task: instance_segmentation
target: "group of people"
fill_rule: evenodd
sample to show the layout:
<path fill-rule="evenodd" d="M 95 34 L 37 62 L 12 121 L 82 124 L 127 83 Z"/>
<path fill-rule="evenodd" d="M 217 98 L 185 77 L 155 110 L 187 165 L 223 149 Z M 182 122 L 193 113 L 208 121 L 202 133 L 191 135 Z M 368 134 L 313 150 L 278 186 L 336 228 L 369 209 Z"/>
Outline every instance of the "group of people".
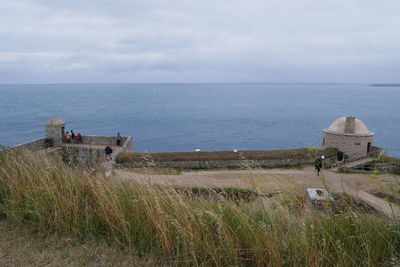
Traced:
<path fill-rule="evenodd" d="M 318 157 L 315 161 L 315 172 L 316 170 L 318 177 L 323 166 L 323 161 L 325 160 L 325 156 L 322 156 Z"/>
<path fill-rule="evenodd" d="M 111 146 L 106 146 L 105 150 L 104 150 L 105 152 L 106 160 L 111 160 L 112 158 L 111 153 L 112 155 L 113 150 L 112 150 Z M 116 140 L 117 146 L 121 146 L 122 145 L 121 141 L 122 143 L 122 138 L 119 132 L 118 131 L 116 138 Z"/>
<path fill-rule="evenodd" d="M 82 136 L 79 132 L 75 135 L 74 131 L 72 129 L 69 133 L 69 131 L 66 132 L 65 137 L 66 143 L 72 143 L 81 144 L 82 142 Z M 107 160 L 111 160 L 111 155 L 113 151 L 111 147 L 112 146 L 106 146 L 105 151 L 106 158 Z M 122 144 L 122 137 L 118 131 L 116 138 L 116 142 L 117 146 L 121 146 Z"/>
<path fill-rule="evenodd" d="M 65 135 L 66 144 L 67 143 L 82 143 L 82 135 L 78 132 L 75 136 L 75 134 L 72 129 L 69 133 L 68 130 Z"/>

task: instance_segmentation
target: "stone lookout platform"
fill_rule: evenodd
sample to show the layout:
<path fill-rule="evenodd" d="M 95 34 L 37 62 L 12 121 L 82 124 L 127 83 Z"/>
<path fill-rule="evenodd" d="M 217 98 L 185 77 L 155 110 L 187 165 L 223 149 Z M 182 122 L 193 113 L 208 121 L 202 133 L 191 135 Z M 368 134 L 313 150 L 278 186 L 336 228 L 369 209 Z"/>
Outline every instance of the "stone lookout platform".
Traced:
<path fill-rule="evenodd" d="M 122 136 L 121 144 L 118 147 L 116 136 L 108 136 L 86 135 L 82 136 L 81 140 L 78 144 L 77 140 L 71 140 L 68 144 L 65 139 L 66 125 L 60 118 L 54 117 L 45 124 L 45 137 L 26 143 L 15 146 L 14 149 L 37 151 L 44 154 L 53 153 L 64 150 L 67 153 L 71 160 L 76 160 L 85 162 L 90 161 L 101 161 L 105 159 L 105 154 L 104 150 L 106 146 L 110 146 L 113 150 L 112 161 L 118 153 L 122 151 L 132 151 L 133 142 L 131 136 Z"/>

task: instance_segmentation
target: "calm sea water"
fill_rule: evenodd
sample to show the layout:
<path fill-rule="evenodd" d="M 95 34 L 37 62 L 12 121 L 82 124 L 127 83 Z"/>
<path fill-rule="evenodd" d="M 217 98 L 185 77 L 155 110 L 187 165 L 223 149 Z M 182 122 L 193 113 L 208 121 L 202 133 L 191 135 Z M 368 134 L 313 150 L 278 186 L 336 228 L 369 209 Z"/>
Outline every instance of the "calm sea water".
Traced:
<path fill-rule="evenodd" d="M 264 149 L 289 148 L 311 146 L 319 146 L 321 142 L 321 130 L 328 127 L 332 121 L 341 116 L 353 115 L 364 121 L 370 130 L 376 133 L 375 145 L 382 146 L 388 149 L 390 154 L 400 157 L 400 88 L 374 87 L 362 85 L 288 84 L 104 84 L 64 85 L 0 85 L 0 145 L 14 145 L 44 136 L 44 123 L 53 116 L 58 116 L 67 123 L 67 130 L 72 129 L 83 134 L 104 135 L 115 135 L 118 131 L 125 135 L 133 136 L 135 151 L 192 151 L 198 148 L 202 150 Z"/>

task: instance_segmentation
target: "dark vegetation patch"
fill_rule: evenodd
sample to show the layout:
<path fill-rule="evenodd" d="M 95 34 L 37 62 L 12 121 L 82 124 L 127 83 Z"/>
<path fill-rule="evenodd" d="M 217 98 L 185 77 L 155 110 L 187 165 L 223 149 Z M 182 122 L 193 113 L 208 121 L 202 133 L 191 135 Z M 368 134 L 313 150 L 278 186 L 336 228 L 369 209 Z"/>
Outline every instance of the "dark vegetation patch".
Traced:
<path fill-rule="evenodd" d="M 306 199 L 305 194 L 301 194 L 296 193 L 292 194 L 284 194 L 279 200 L 280 205 L 281 205 L 287 208 L 290 213 L 296 215 L 301 215 L 303 212 L 305 208 Z"/>
<path fill-rule="evenodd" d="M 397 171 L 396 169 L 391 171 L 391 173 L 395 174 L 400 175 L 400 158 L 398 158 L 390 156 L 384 156 L 378 159 L 380 160 L 377 161 L 384 163 L 388 163 L 392 164 L 397 167 Z"/>
<path fill-rule="evenodd" d="M 208 199 L 217 200 L 222 198 L 223 199 L 238 202 L 244 201 L 249 202 L 254 200 L 258 197 L 265 197 L 269 198 L 281 192 L 260 193 L 250 189 L 246 189 L 231 187 L 223 187 L 225 188 L 217 187 L 200 187 L 182 188 L 178 188 L 174 188 L 178 193 L 182 193 L 188 196 L 201 197 Z"/>
<path fill-rule="evenodd" d="M 362 169 L 356 169 L 344 167 L 339 167 L 341 168 L 338 168 L 337 172 L 340 173 L 370 173 L 371 171 L 372 170 Z"/>
<path fill-rule="evenodd" d="M 379 161 L 385 163 L 398 163 L 400 166 L 400 158 L 398 158 L 390 156 L 384 156 L 380 158 Z"/>
<path fill-rule="evenodd" d="M 6 216 L 4 208 L 2 203 L 0 203 L 0 221 L 5 220 L 6 218 Z"/>
<path fill-rule="evenodd" d="M 366 213 L 373 214 L 379 214 L 380 212 L 373 207 L 361 200 L 353 197 L 345 193 L 335 193 L 337 194 L 332 194 L 335 200 L 333 205 L 332 208 L 335 213 L 342 213 L 350 211 Z"/>

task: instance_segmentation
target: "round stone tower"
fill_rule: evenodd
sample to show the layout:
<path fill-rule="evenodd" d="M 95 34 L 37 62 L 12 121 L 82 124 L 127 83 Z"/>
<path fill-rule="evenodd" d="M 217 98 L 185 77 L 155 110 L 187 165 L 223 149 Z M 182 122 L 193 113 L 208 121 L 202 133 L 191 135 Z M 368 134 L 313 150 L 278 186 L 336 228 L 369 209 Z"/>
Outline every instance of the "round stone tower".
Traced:
<path fill-rule="evenodd" d="M 322 148 L 328 148 L 333 147 L 349 155 L 363 155 L 370 152 L 373 143 L 374 133 L 369 131 L 364 123 L 360 120 L 352 116 L 348 116 L 339 118 L 332 123 L 329 128 L 323 130 Z"/>
<path fill-rule="evenodd" d="M 63 144 L 63 142 L 65 134 L 65 123 L 60 119 L 56 117 L 55 117 L 51 119 L 45 124 L 45 134 L 46 138 L 51 139 L 53 143 L 53 146 L 59 146 Z"/>

